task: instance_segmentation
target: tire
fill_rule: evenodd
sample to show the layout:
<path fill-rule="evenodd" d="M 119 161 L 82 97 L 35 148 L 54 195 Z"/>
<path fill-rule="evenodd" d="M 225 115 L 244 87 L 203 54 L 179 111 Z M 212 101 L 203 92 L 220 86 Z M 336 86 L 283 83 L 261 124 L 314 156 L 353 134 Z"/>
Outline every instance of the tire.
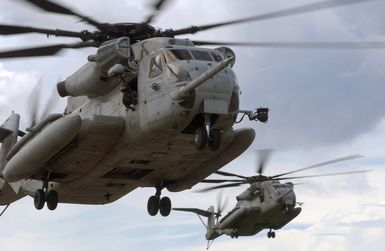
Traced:
<path fill-rule="evenodd" d="M 57 207 L 59 199 L 58 198 L 58 193 L 54 190 L 50 190 L 47 195 L 46 202 L 47 200 L 47 208 L 50 210 L 55 210 Z"/>
<path fill-rule="evenodd" d="M 154 216 L 158 213 L 159 209 L 159 198 L 156 196 L 151 196 L 148 201 L 147 206 L 148 213 L 152 216 Z"/>
<path fill-rule="evenodd" d="M 196 129 L 194 133 L 194 139 L 195 147 L 199 150 L 201 150 L 205 148 L 206 146 L 208 141 L 208 137 L 206 128 L 203 126 L 201 126 Z"/>
<path fill-rule="evenodd" d="M 42 190 L 44 189 L 39 189 L 35 192 L 34 199 L 34 205 L 36 209 L 41 210 L 44 206 L 46 200 L 46 196 L 44 191 Z"/>
<path fill-rule="evenodd" d="M 163 197 L 160 201 L 160 214 L 165 217 L 169 215 L 171 211 L 171 199 L 170 201 L 169 197 Z"/>
<path fill-rule="evenodd" d="M 272 232 L 271 235 L 272 238 L 275 238 L 275 232 Z"/>
<path fill-rule="evenodd" d="M 221 133 L 219 129 L 214 128 L 210 130 L 210 135 L 208 141 L 208 147 L 213 151 L 214 151 L 218 150 L 221 144 Z"/>

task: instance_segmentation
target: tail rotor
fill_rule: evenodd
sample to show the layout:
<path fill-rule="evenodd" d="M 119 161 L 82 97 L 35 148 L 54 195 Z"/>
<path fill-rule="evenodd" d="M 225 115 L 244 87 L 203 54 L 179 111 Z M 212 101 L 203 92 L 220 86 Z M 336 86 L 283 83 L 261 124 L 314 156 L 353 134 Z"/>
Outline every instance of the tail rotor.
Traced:
<path fill-rule="evenodd" d="M 43 78 L 41 77 L 36 84 L 32 90 L 27 100 L 26 104 L 28 108 L 29 119 L 28 123 L 29 127 L 25 130 L 29 131 L 40 121 L 48 115 L 57 104 L 59 100 L 59 96 L 54 88 L 53 91 L 50 95 L 48 100 L 46 104 L 41 109 L 40 99 L 41 101 L 41 95 L 42 91 L 41 90 L 42 83 Z"/>
<path fill-rule="evenodd" d="M 217 198 L 217 207 L 216 205 L 217 211 L 215 213 L 216 222 L 218 222 L 219 217 L 223 216 L 222 215 L 223 210 L 227 207 L 228 202 L 228 198 L 226 197 L 223 201 L 223 190 L 222 190 L 218 193 Z"/>

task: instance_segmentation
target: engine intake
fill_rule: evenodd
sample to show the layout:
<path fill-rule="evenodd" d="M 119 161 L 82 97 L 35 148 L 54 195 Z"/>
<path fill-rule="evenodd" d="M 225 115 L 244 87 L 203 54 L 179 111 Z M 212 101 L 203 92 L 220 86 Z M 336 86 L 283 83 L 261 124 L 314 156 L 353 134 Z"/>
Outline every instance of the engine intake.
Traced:
<path fill-rule="evenodd" d="M 131 55 L 130 50 L 130 40 L 126 37 L 115 39 L 115 40 L 108 41 L 101 45 L 96 54 L 88 57 L 89 62 L 82 67 L 76 72 L 70 76 L 64 81 L 58 83 L 57 88 L 59 95 L 63 97 L 67 96 L 71 96 L 75 97 L 80 96 L 87 96 L 91 98 L 105 95 L 120 83 L 118 79 L 107 81 L 109 78 L 108 73 L 111 68 L 118 64 L 125 66 L 128 66 L 128 61 Z"/>

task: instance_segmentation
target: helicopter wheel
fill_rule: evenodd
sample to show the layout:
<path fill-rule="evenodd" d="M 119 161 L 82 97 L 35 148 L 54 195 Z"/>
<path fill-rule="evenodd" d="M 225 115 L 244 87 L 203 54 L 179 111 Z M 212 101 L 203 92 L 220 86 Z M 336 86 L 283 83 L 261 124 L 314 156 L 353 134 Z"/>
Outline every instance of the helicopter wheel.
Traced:
<path fill-rule="evenodd" d="M 58 202 L 58 193 L 54 190 L 50 190 L 47 195 L 46 197 L 47 207 L 50 210 L 55 210 L 57 208 Z"/>
<path fill-rule="evenodd" d="M 275 232 L 270 230 L 267 234 L 267 237 L 270 238 L 275 238 Z"/>
<path fill-rule="evenodd" d="M 158 213 L 160 205 L 159 197 L 157 196 L 151 196 L 148 201 L 147 206 L 148 213 L 152 216 L 154 216 Z"/>
<path fill-rule="evenodd" d="M 46 195 L 43 189 L 39 189 L 35 192 L 34 199 L 34 205 L 36 209 L 41 210 L 43 208 L 46 201 Z"/>
<path fill-rule="evenodd" d="M 212 151 L 216 151 L 220 147 L 221 141 L 221 133 L 219 129 L 214 128 L 210 130 L 208 142 L 208 146 Z"/>
<path fill-rule="evenodd" d="M 206 126 L 201 126 L 197 128 L 194 133 L 194 139 L 195 147 L 199 150 L 201 150 L 205 148 L 208 142 L 208 136 L 207 131 L 205 127 Z"/>
<path fill-rule="evenodd" d="M 169 197 L 163 197 L 160 201 L 159 206 L 159 210 L 161 215 L 165 217 L 169 215 L 171 211 L 171 199 L 170 201 Z"/>

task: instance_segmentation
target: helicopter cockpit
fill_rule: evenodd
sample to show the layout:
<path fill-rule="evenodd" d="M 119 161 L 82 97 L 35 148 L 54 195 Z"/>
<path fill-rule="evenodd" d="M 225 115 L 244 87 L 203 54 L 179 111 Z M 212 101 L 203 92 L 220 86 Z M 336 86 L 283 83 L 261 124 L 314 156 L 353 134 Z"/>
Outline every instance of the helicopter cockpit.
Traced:
<path fill-rule="evenodd" d="M 272 186 L 274 191 L 280 194 L 283 194 L 288 192 L 293 188 L 288 184 L 284 184 L 281 183 L 277 184 L 273 184 Z"/>
<path fill-rule="evenodd" d="M 220 53 L 214 50 L 206 51 L 208 50 L 186 49 L 168 49 L 164 51 L 164 52 L 166 60 L 168 63 L 172 63 L 173 61 L 180 60 L 190 60 L 211 61 L 221 62 L 224 58 Z"/>
<path fill-rule="evenodd" d="M 185 64 L 181 65 L 182 62 L 187 61 L 188 64 L 192 60 L 196 61 L 211 62 L 220 62 L 225 59 L 224 57 L 219 51 L 213 50 L 193 49 L 177 48 L 166 48 L 156 55 L 150 59 L 149 74 L 150 79 L 157 77 L 161 75 L 165 69 L 162 68 L 167 68 L 170 73 L 172 81 L 171 80 L 170 84 L 174 84 L 181 81 L 191 81 L 192 79 L 191 75 L 188 72 L 189 69 L 184 69 L 183 65 L 186 66 Z M 161 62 L 163 57 L 164 64 Z"/>

